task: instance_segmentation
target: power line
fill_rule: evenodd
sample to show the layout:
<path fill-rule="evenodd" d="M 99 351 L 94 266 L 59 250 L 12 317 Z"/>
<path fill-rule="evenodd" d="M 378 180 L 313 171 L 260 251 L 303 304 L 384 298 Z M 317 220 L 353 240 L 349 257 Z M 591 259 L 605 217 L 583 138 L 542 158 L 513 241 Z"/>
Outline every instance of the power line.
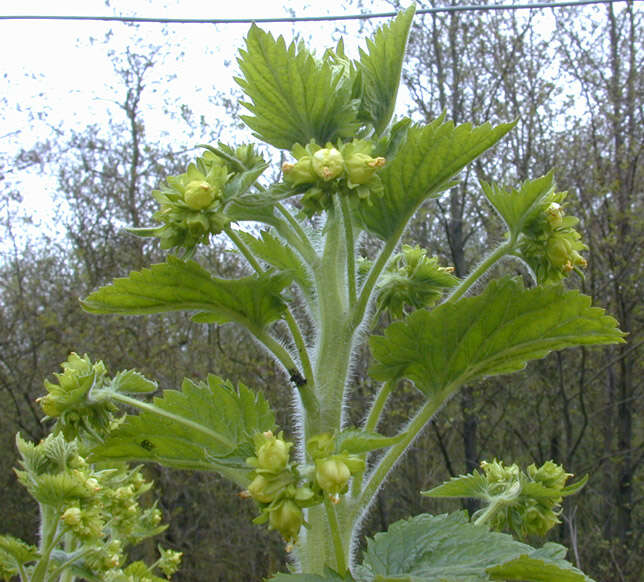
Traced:
<path fill-rule="evenodd" d="M 283 23 L 358 20 L 364 20 L 382 18 L 391 18 L 396 16 L 396 12 L 327 16 L 284 17 L 266 18 L 214 19 L 186 18 L 168 18 L 120 16 L 38 15 L 0 15 L 0 20 L 86 21 L 116 22 L 129 23 L 194 24 L 240 24 L 263 23 Z M 417 15 L 451 12 L 493 11 L 553 8 L 599 4 L 609 4 L 630 1 L 628 0 L 562 0 L 564 1 L 541 2 L 505 5 L 501 4 L 483 5 L 444 6 L 417 10 Z"/>

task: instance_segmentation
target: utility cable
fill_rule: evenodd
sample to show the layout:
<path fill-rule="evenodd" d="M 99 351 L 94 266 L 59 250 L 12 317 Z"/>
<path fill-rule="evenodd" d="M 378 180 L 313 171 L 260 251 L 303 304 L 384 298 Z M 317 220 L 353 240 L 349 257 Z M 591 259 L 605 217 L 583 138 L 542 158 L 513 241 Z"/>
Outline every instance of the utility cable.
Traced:
<path fill-rule="evenodd" d="M 396 17 L 396 11 L 379 13 L 327 16 L 321 16 L 257 18 L 220 19 L 184 18 L 167 18 L 124 16 L 39 15 L 0 15 L 0 20 L 82 21 L 94 21 L 132 23 L 140 24 L 149 23 L 172 24 L 234 24 L 310 22 L 333 21 L 364 20 Z M 554 8 L 580 6 L 598 4 L 611 4 L 619 2 L 625 2 L 633 0 L 564 0 L 560 1 L 513 4 L 472 5 L 436 7 L 416 10 L 417 15 L 453 12 L 493 11 Z"/>

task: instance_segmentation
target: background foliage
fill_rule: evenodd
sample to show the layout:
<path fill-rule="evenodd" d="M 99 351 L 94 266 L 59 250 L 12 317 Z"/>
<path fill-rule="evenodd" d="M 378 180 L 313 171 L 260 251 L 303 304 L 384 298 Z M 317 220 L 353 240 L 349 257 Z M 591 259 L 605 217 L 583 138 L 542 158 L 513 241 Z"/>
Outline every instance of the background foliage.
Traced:
<path fill-rule="evenodd" d="M 404 70 L 412 115 L 428 123 L 444 112 L 454 123 L 521 120 L 515 129 L 494 150 L 494 161 L 483 158 L 471 168 L 460 183 L 424 209 L 406 236 L 408 243 L 441 241 L 428 252 L 443 256 L 459 276 L 479 260 L 482 247 L 499 236 L 501 226 L 481 212 L 478 179 L 515 183 L 555 168 L 559 188 L 567 189 L 589 251 L 586 278 L 577 285 L 619 320 L 621 329 L 629 333 L 628 343 L 592 352 L 582 349 L 555 354 L 513 377 L 511 383 L 491 379 L 470 386 L 451 402 L 409 452 L 396 478 L 387 483 L 366 524 L 367 533 L 385 529 L 392 521 L 423 511 L 439 511 L 450 503 L 420 497 L 419 491 L 477 467 L 479 460 L 500 454 L 523 465 L 554 460 L 579 476 L 590 472 L 591 480 L 582 493 L 565 501 L 564 522 L 551 538 L 573 548 L 572 560 L 599 581 L 635 581 L 644 566 L 642 549 L 643 515 L 641 406 L 644 388 L 641 378 L 642 313 L 641 288 L 643 192 L 642 155 L 642 13 L 630 2 L 619 5 L 554 11 L 551 33 L 537 32 L 537 13 L 456 13 L 417 17 L 410 41 L 410 54 Z M 196 325 L 184 314 L 135 319 L 81 315 L 78 299 L 113 278 L 156 261 L 160 249 L 122 233 L 122 225 L 146 225 L 152 210 L 149 193 L 169 174 L 183 171 L 185 154 L 146 137 L 146 122 L 140 105 L 146 100 L 146 77 L 154 66 L 154 55 L 131 53 L 117 65 L 123 76 L 121 116 L 106 127 L 90 126 L 83 132 L 52 137 L 1 162 L 8 167 L 56 168 L 58 180 L 59 219 L 64 239 L 45 229 L 27 239 L 16 201 L 29 193 L 14 191 L 9 180 L 0 182 L 3 226 L 0 272 L 0 388 L 4 404 L 0 410 L 0 473 L 4 531 L 34 541 L 36 516 L 24 508 L 28 502 L 11 469 L 15 464 L 14 433 L 36 440 L 45 434 L 34 399 L 43 393 L 42 382 L 72 350 L 105 360 L 111 371 L 136 367 L 166 388 L 176 388 L 187 371 L 202 379 L 209 372 L 261 389 L 270 397 L 278 416 L 288 413 L 289 393 L 274 366 L 246 335 L 227 325 Z M 280 539 L 250 524 L 254 507 L 238 498 L 234 486 L 216 476 L 145 467 L 158 486 L 165 521 L 171 523 L 162 543 L 185 552 L 184 564 L 176 580 L 258 580 L 284 565 Z M 241 274 L 240 260 L 217 242 L 199 261 L 216 267 L 220 274 Z M 418 394 L 401 391 L 387 412 L 391 422 L 406 416 Z M 365 409 L 373 388 L 365 379 L 350 404 L 354 410 Z M 222 128 L 215 123 L 209 130 L 214 141 Z M 440 451 L 440 458 L 428 458 L 427 450 Z"/>

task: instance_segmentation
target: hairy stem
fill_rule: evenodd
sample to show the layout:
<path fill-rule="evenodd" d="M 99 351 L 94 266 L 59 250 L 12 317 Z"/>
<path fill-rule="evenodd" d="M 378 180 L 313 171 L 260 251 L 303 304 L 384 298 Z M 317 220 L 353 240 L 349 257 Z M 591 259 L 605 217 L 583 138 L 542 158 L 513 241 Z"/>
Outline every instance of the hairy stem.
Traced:
<path fill-rule="evenodd" d="M 331 533 L 336 559 L 337 569 L 338 573 L 343 574 L 347 571 L 346 562 L 342 540 L 336 512 L 336 507 L 331 501 L 328 495 L 324 494 L 324 503 Z"/>
<path fill-rule="evenodd" d="M 474 284 L 479 280 L 481 276 L 499 260 L 504 256 L 512 253 L 514 249 L 515 243 L 512 238 L 502 244 L 482 262 L 478 266 L 475 270 L 458 285 L 448 298 L 447 301 L 454 302 L 461 298 L 471 287 Z"/>
<path fill-rule="evenodd" d="M 297 388 L 301 396 L 303 405 L 309 413 L 314 415 L 318 413 L 319 406 L 314 395 L 314 377 L 308 351 L 301 331 L 297 322 L 289 309 L 285 313 L 284 317 L 296 347 L 302 368 L 304 383 L 296 382 Z M 226 233 L 254 270 L 259 274 L 264 273 L 264 270 L 245 243 L 231 228 L 227 227 L 225 231 Z M 282 364 L 286 367 L 291 356 L 267 334 L 262 338 L 258 338 L 275 356 Z M 292 378 L 299 371 L 294 364 L 286 368 Z M 279 353 L 274 353 L 277 348 Z"/>
<path fill-rule="evenodd" d="M 355 240 L 353 231 L 352 216 L 347 197 L 344 195 L 340 195 L 341 207 L 345 233 L 345 240 L 347 259 L 347 277 L 349 300 L 349 306 L 352 307 L 356 304 L 356 280 L 355 257 Z"/>
<path fill-rule="evenodd" d="M 415 439 L 421 431 L 443 404 L 445 397 L 438 395 L 426 401 L 426 402 L 408 425 L 404 431 L 405 437 L 399 442 L 391 447 L 380 460 L 370 475 L 354 509 L 352 523 L 354 523 L 358 516 L 370 503 L 387 476 L 395 464 L 401 457 L 406 449 Z M 449 390 L 444 393 L 449 394 Z"/>

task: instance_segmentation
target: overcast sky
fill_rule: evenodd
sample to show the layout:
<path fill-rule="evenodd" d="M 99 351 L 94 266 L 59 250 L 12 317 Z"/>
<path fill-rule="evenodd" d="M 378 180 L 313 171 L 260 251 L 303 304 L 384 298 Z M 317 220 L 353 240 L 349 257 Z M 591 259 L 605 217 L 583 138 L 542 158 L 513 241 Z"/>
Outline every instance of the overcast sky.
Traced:
<path fill-rule="evenodd" d="M 213 87 L 225 92 L 236 86 L 231 78 L 236 72 L 235 58 L 249 24 L 216 25 L 202 24 L 142 24 L 135 26 L 113 22 L 0 20 L 0 54 L 4 55 L 0 77 L 0 152 L 10 153 L 52 136 L 52 127 L 63 131 L 81 129 L 91 123 L 103 123 L 111 116 L 117 119 L 123 115 L 117 104 L 123 97 L 123 87 L 114 70 L 113 59 L 125 53 L 126 47 L 145 52 L 149 46 L 160 46 L 157 64 L 149 77 L 145 96 L 147 133 L 151 139 L 172 140 L 178 149 L 200 142 L 199 136 L 189 135 L 188 128 L 172 125 L 163 114 L 165 107 L 176 113 L 181 103 L 188 104 L 197 115 L 213 116 L 217 114 L 209 100 Z M 148 0 L 22 0 L 18 2 L 0 0 L 0 15 L 120 15 L 171 18 L 264 18 L 291 16 L 291 8 L 297 17 L 359 13 L 358 0 L 330 0 L 311 2 L 288 0 L 243 0 L 231 1 L 175 0 L 156 1 Z M 296 32 L 308 38 L 318 50 L 336 44 L 338 26 L 345 27 L 349 49 L 354 48 L 359 35 L 360 22 L 319 22 L 291 24 L 261 24 L 265 28 L 289 38 Z M 56 187 L 53 176 L 34 176 L 33 171 L 20 188 L 26 192 L 25 208 L 36 217 L 48 218 L 54 210 L 47 207 L 50 190 Z M 385 0 L 365 2 L 373 12 L 390 12 L 392 6 Z"/>

